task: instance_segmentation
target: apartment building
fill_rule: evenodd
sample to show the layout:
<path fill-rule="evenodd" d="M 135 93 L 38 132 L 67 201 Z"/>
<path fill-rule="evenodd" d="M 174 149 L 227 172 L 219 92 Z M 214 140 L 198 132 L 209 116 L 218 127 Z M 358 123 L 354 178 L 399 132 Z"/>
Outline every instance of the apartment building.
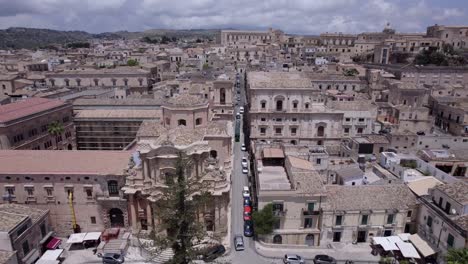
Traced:
<path fill-rule="evenodd" d="M 274 141 L 281 141 L 295 144 L 309 142 L 317 145 L 338 144 L 344 132 L 343 121 L 350 123 L 344 119 L 345 111 L 337 110 L 327 107 L 325 103 L 327 91 L 333 89 L 339 91 L 357 92 L 363 89 L 363 85 L 359 79 L 353 77 L 349 78 L 341 75 L 329 75 L 315 74 L 309 75 L 305 73 L 291 72 L 249 72 L 247 77 L 248 81 L 248 97 L 250 110 L 251 130 L 251 138 L 255 140 Z M 364 127 L 356 128 L 356 132 L 364 133 Z"/>
<path fill-rule="evenodd" d="M 451 45 L 455 49 L 463 49 L 468 47 L 468 26 L 447 26 L 435 24 L 436 25 L 427 27 L 426 36 L 433 37 L 439 39 L 445 44 Z"/>
<path fill-rule="evenodd" d="M 319 165 L 323 162 L 316 159 L 309 161 L 307 157 L 299 156 L 285 155 L 285 149 L 277 144 L 273 145 L 262 143 L 257 143 L 255 153 L 255 185 L 257 204 L 259 209 L 272 202 L 276 219 L 273 234 L 261 237 L 262 241 L 272 244 L 291 244 L 296 245 L 319 246 L 321 239 L 321 216 L 322 200 L 324 200 L 324 181 L 321 177 L 315 170 L 313 164 Z M 309 153 L 308 148 L 303 154 Z M 325 153 L 323 147 L 319 148 Z M 297 148 L 291 148 L 290 151 Z M 297 152 L 301 152 L 299 148 Z"/>
<path fill-rule="evenodd" d="M 428 195 L 422 195 L 419 199 L 421 204 L 418 219 L 418 235 L 426 241 L 438 254 L 438 260 L 443 260 L 445 255 L 449 249 L 453 249 L 468 248 L 468 242 L 467 238 L 468 226 L 468 184 L 463 181 L 454 183 L 438 185 L 430 189 Z"/>
<path fill-rule="evenodd" d="M 76 149 L 75 134 L 73 123 L 72 105 L 63 101 L 41 98 L 32 98 L 5 105 L 0 105 L 0 149 L 32 149 L 36 150 L 55 149 Z M 59 130 L 54 133 L 49 128 L 53 125 L 63 129 L 62 133 Z"/>
<path fill-rule="evenodd" d="M 127 201 L 120 190 L 124 186 L 126 171 L 132 153 L 127 152 L 97 151 L 62 151 L 42 150 L 38 151 L 26 150 L 0 150 L 0 190 L 5 198 L 4 203 L 26 204 L 31 207 L 49 211 L 50 224 L 58 235 L 66 236 L 78 230 L 87 231 L 101 231 L 105 228 L 116 226 L 128 227 L 127 208 Z M 73 214 L 77 218 L 74 224 Z"/>
<path fill-rule="evenodd" d="M 468 109 L 468 103 L 466 102 L 466 98 L 458 97 L 451 97 L 443 97 L 431 98 L 431 112 L 435 119 L 434 125 L 444 131 L 454 136 L 468 136 L 468 117 L 467 113 Z"/>
<path fill-rule="evenodd" d="M 147 120 L 162 121 L 162 111 L 161 106 L 163 99 L 147 98 L 127 98 L 123 99 L 81 99 L 75 100 L 73 104 L 74 118 L 74 122 L 76 129 L 77 150 L 121 150 L 125 148 L 135 141 L 137 133 L 143 121 Z"/>
<path fill-rule="evenodd" d="M 322 243 L 331 244 L 338 242 L 357 243 L 369 243 L 371 238 L 375 236 L 390 236 L 402 233 L 414 232 L 416 228 L 417 204 L 416 198 L 411 192 L 407 186 L 402 184 L 389 184 L 387 185 L 340 186 L 326 186 L 326 199 L 322 203 Z"/>
<path fill-rule="evenodd" d="M 415 232 L 416 228 L 417 205 L 415 197 L 404 184 L 363 185 L 364 172 L 355 166 L 344 165 L 340 167 L 332 165 L 324 147 L 316 146 L 297 146 L 280 143 L 269 144 L 260 142 L 254 144 L 254 157 L 255 184 L 252 188 L 256 194 L 256 200 L 259 209 L 272 202 L 276 222 L 272 234 L 260 238 L 264 243 L 275 244 L 304 245 L 318 247 L 326 247 L 330 244 L 337 243 L 368 243 L 373 236 L 388 236 L 405 232 Z M 327 184 L 327 174 L 322 172 L 335 167 L 338 180 L 341 185 L 335 185 Z M 320 156 L 317 161 L 317 156 L 312 154 L 320 153 L 320 148 L 327 157 Z M 324 171 L 321 167 L 326 163 Z"/>
<path fill-rule="evenodd" d="M 14 264 L 25 264 L 34 263 L 42 254 L 44 245 L 43 244 L 49 233 L 50 228 L 49 221 L 49 211 L 16 204 L 0 204 L 0 237 L 2 238 L 0 244 L 0 251 L 5 258 L 3 263 Z"/>

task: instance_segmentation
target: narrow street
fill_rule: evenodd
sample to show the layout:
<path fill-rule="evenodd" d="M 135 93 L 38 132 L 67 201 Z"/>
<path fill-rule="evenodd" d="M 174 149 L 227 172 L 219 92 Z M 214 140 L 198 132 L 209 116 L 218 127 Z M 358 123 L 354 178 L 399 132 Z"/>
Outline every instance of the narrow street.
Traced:
<path fill-rule="evenodd" d="M 231 254 L 230 259 L 232 263 L 250 263 L 254 264 L 259 263 L 264 264 L 283 263 L 278 259 L 271 259 L 265 258 L 257 254 L 254 248 L 255 244 L 252 238 L 243 236 L 243 201 L 242 192 L 243 186 L 248 186 L 248 175 L 242 173 L 242 168 L 241 161 L 242 157 L 248 155 L 248 153 L 241 150 L 241 145 L 244 141 L 244 135 L 242 127 L 241 129 L 241 134 L 239 142 L 235 142 L 233 151 L 234 157 L 234 161 L 232 177 L 231 194 L 231 241 Z M 245 251 L 236 251 L 233 244 L 233 239 L 235 235 L 242 235 L 244 239 Z M 235 113 L 239 112 L 239 107 L 246 105 L 246 101 L 244 82 L 242 76 L 240 81 L 241 85 L 241 99 L 239 105 L 235 107 Z"/>

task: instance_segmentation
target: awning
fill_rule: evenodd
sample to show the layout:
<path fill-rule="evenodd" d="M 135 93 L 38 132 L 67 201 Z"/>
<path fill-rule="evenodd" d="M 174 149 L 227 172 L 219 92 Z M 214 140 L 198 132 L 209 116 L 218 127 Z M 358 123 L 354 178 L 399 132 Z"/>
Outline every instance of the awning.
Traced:
<path fill-rule="evenodd" d="M 390 242 L 387 238 L 388 237 L 373 237 L 374 244 L 381 245 L 384 250 L 386 251 L 399 250 L 395 243 Z"/>
<path fill-rule="evenodd" d="M 400 250 L 401 254 L 406 258 L 420 259 L 420 256 L 414 247 L 411 243 L 401 242 L 397 242 L 396 244 Z"/>
<path fill-rule="evenodd" d="M 417 234 L 414 234 L 409 236 L 409 240 L 416 248 L 421 254 L 423 257 L 427 257 L 433 255 L 437 252 L 425 241 Z"/>
<path fill-rule="evenodd" d="M 82 243 L 84 240 L 85 235 L 86 237 L 86 233 L 74 233 L 76 234 L 71 234 L 68 240 L 67 239 L 67 244 Z"/>
<path fill-rule="evenodd" d="M 387 236 L 389 237 L 385 237 L 390 243 L 394 244 L 399 242 L 403 242 L 401 238 L 398 236 Z"/>
<path fill-rule="evenodd" d="M 53 237 L 52 238 L 48 243 L 47 242 L 46 248 L 51 249 L 56 249 L 60 244 L 61 243 L 61 239 L 60 239 Z"/>
<path fill-rule="evenodd" d="M 48 250 L 44 253 L 40 259 L 41 260 L 56 260 L 60 257 L 64 250 L 65 249 L 56 249 L 54 250 Z"/>
<path fill-rule="evenodd" d="M 398 234 L 398 237 L 403 241 L 409 241 L 409 236 L 412 234 L 406 233 L 400 233 L 402 234 Z"/>
<path fill-rule="evenodd" d="M 101 235 L 101 232 L 88 232 L 90 233 L 86 233 L 86 235 L 83 240 L 86 241 L 95 241 L 99 239 L 100 239 Z"/>

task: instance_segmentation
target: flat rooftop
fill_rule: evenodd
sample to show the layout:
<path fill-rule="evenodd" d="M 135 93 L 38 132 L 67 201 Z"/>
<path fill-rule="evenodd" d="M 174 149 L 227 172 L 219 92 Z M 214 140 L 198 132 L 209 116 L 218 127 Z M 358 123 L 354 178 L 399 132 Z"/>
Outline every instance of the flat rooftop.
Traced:
<path fill-rule="evenodd" d="M 56 150 L 0 150 L 0 174 L 27 174 L 31 175 L 38 174 L 62 174 L 95 175 L 124 175 L 124 171 L 127 167 L 132 153 L 128 151 L 92 151 L 82 150 L 78 151 Z"/>
<path fill-rule="evenodd" d="M 38 113 L 47 111 L 59 107 L 67 105 L 65 102 L 59 100 L 55 100 L 43 98 L 31 98 L 13 103 L 0 106 L 0 123 L 3 123 L 18 119 Z"/>
<path fill-rule="evenodd" d="M 287 176 L 285 168 L 281 166 L 264 166 L 266 167 L 261 167 L 262 169 L 258 175 L 259 181 L 259 186 L 261 191 L 266 191 L 287 190 L 291 190 L 291 184 Z M 261 164 L 261 161 L 258 163 Z"/>

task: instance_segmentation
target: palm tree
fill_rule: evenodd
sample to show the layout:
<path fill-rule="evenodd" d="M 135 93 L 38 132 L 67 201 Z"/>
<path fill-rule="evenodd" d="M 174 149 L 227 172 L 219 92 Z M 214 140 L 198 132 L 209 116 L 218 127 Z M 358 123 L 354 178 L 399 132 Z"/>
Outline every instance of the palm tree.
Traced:
<path fill-rule="evenodd" d="M 56 121 L 50 123 L 48 127 L 48 133 L 49 133 L 55 136 L 61 135 L 64 131 L 64 127 L 63 126 L 60 122 Z"/>
<path fill-rule="evenodd" d="M 450 249 L 447 254 L 446 256 L 446 260 L 448 264 L 461 264 L 468 263 L 468 249 L 464 248 L 462 249 Z"/>

